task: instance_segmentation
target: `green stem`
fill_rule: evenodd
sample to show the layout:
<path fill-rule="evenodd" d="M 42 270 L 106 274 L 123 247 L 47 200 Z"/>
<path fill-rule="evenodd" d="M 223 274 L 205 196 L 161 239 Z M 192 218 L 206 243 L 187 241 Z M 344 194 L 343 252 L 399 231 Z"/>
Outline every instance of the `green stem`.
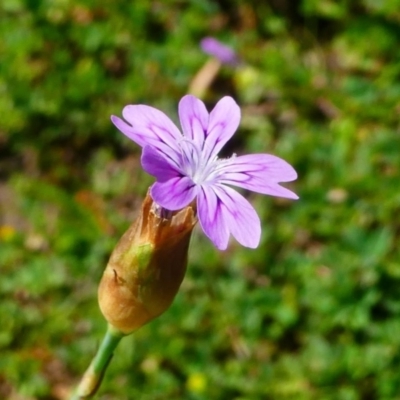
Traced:
<path fill-rule="evenodd" d="M 99 348 L 94 358 L 82 378 L 75 392 L 72 396 L 70 400 L 82 400 L 91 398 L 96 392 L 100 385 L 105 372 L 112 358 L 114 351 L 124 334 L 116 330 L 109 325 L 107 331 Z"/>

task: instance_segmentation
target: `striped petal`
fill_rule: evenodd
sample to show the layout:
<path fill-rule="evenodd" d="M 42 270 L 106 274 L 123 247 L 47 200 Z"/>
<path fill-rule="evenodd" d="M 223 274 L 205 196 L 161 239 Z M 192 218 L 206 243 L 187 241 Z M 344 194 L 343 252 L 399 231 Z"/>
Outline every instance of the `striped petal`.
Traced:
<path fill-rule="evenodd" d="M 221 203 L 214 190 L 209 186 L 205 186 L 200 189 L 197 199 L 197 209 L 199 222 L 204 232 L 219 250 L 224 250 L 228 247 L 229 233 L 227 222 L 223 217 Z"/>
<path fill-rule="evenodd" d="M 198 186 L 196 186 L 190 178 L 178 176 L 163 182 L 156 181 L 151 188 L 151 196 L 155 202 L 164 208 L 172 211 L 181 209 L 189 205 L 194 199 L 199 191 Z"/>
<path fill-rule="evenodd" d="M 242 196 L 234 190 L 228 187 L 214 185 L 202 187 L 197 200 L 198 213 L 200 225 L 205 233 L 212 241 L 217 248 L 224 251 L 227 247 L 230 233 L 234 236 L 237 241 L 244 246 L 251 248 L 256 248 L 259 244 L 261 233 L 261 226 L 260 221 L 256 212 L 249 202 Z"/>
<path fill-rule="evenodd" d="M 220 202 L 220 206 L 222 211 L 222 217 L 230 232 L 241 245 L 251 248 L 256 248 L 259 243 L 261 235 L 261 225 L 260 220 L 253 206 L 240 194 L 231 188 L 224 186 L 215 186 L 214 190 Z"/>
<path fill-rule="evenodd" d="M 204 141 L 209 119 L 209 115 L 203 102 L 192 95 L 186 95 L 181 100 L 179 104 L 179 115 L 182 128 L 185 137 L 192 139 L 198 147 L 202 148 Z"/>
<path fill-rule="evenodd" d="M 178 158 L 179 150 L 178 144 L 182 137 L 181 133 L 172 121 L 162 112 L 152 107 L 144 105 L 129 105 L 123 108 L 123 117 L 127 122 L 116 116 L 112 116 L 111 119 L 114 124 L 122 133 L 142 147 L 151 146 L 159 149 L 178 164 L 180 159 Z"/>
<path fill-rule="evenodd" d="M 298 199 L 297 195 L 291 191 L 279 185 L 278 182 L 288 182 L 297 179 L 297 174 L 293 167 L 281 158 L 272 155 L 264 154 L 252 154 L 233 158 L 224 161 L 223 165 L 219 169 L 218 174 L 214 179 L 220 183 L 237 186 L 245 189 L 264 194 L 294 199 Z"/>
<path fill-rule="evenodd" d="M 164 153 L 157 149 L 149 146 L 145 146 L 142 153 L 141 159 L 141 163 L 144 170 L 149 174 L 155 177 L 158 182 L 164 182 L 173 178 L 182 176 L 179 170 L 173 162 L 165 157 Z"/>
<path fill-rule="evenodd" d="M 240 109 L 236 102 L 230 97 L 226 96 L 218 102 L 210 114 L 206 140 L 204 144 L 204 151 L 203 155 L 205 160 L 214 158 L 233 135 L 238 128 L 241 116 Z"/>

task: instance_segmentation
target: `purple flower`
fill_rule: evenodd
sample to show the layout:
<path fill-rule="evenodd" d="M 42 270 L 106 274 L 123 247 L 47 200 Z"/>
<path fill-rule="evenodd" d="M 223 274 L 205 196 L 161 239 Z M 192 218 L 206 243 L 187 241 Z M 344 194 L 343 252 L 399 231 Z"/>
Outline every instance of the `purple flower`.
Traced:
<path fill-rule="evenodd" d="M 225 45 L 216 39 L 212 37 L 206 37 L 201 40 L 200 44 L 201 48 L 205 53 L 210 55 L 218 59 L 222 63 L 231 65 L 235 66 L 239 64 L 239 59 L 234 51 L 229 47 Z"/>
<path fill-rule="evenodd" d="M 169 118 L 159 110 L 145 105 L 128 105 L 123 110 L 123 117 L 127 122 L 115 116 L 110 117 L 116 127 L 129 138 L 143 147 L 141 162 L 145 171 L 154 176 L 157 180 L 151 188 L 151 196 L 156 203 L 168 210 L 178 210 L 185 207 L 197 198 L 197 212 L 201 227 L 217 248 L 223 250 L 227 248 L 230 233 L 243 245 L 252 248 L 258 247 L 261 233 L 261 225 L 258 215 L 250 203 L 240 194 L 229 186 L 235 186 L 268 195 L 297 199 L 298 195 L 279 185 L 279 182 L 294 181 L 297 177 L 295 170 L 285 161 L 275 156 L 266 154 L 258 154 L 239 156 L 234 155 L 227 159 L 218 159 L 217 154 L 232 136 L 238 127 L 240 120 L 240 109 L 232 97 L 223 97 L 209 115 L 204 103 L 192 95 L 185 95 L 179 103 L 179 114 L 183 135 Z"/>

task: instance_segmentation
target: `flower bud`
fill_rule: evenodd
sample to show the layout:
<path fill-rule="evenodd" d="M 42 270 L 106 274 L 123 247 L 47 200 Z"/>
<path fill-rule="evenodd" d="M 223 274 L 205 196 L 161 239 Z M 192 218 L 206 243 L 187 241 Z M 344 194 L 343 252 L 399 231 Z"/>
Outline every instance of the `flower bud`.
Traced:
<path fill-rule="evenodd" d="M 151 320 L 163 313 L 171 304 L 182 282 L 186 269 L 188 248 L 193 227 L 197 221 L 193 208 L 189 206 L 179 211 L 169 212 L 168 218 L 162 215 L 163 210 L 158 209 L 148 193 L 142 205 L 141 214 L 122 237 L 113 252 L 103 275 L 99 288 L 99 306 L 104 316 L 111 326 L 125 334 L 129 334 Z"/>

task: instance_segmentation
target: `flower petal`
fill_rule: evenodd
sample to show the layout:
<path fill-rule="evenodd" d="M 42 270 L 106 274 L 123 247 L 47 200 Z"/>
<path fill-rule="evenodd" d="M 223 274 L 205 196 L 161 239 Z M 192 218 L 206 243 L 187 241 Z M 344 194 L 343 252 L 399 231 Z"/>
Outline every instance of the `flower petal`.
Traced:
<path fill-rule="evenodd" d="M 261 225 L 260 220 L 253 206 L 240 194 L 231 188 L 224 186 L 215 185 L 213 188 L 221 203 L 222 216 L 230 232 L 241 245 L 251 248 L 255 248 L 259 245 L 261 234 Z"/>
<path fill-rule="evenodd" d="M 229 64 L 234 66 L 238 64 L 238 58 L 235 52 L 229 47 L 225 45 L 216 39 L 212 37 L 207 37 L 202 39 L 200 44 L 203 51 L 208 54 L 218 59 L 223 63 Z"/>
<path fill-rule="evenodd" d="M 276 182 L 287 182 L 295 180 L 297 177 L 297 173 L 291 165 L 284 160 L 276 156 L 268 154 L 250 154 L 231 158 L 226 161 L 226 170 L 229 170 L 230 172 L 259 173 L 263 174 Z"/>
<path fill-rule="evenodd" d="M 155 177 L 158 182 L 164 182 L 173 178 L 178 177 L 182 175 L 175 165 L 167 158 L 164 155 L 161 151 L 149 146 L 145 146 L 142 153 L 141 159 L 141 163 L 144 170 L 149 174 Z"/>
<path fill-rule="evenodd" d="M 137 132 L 145 141 L 151 138 L 157 139 L 165 143 L 169 143 L 170 147 L 174 147 L 177 141 L 181 140 L 182 136 L 176 125 L 172 122 L 170 118 L 161 111 L 155 108 L 145 105 L 129 105 L 123 108 L 123 116 L 132 126 Z"/>
<path fill-rule="evenodd" d="M 223 166 L 219 169 L 218 174 L 215 179 L 220 183 L 241 187 L 259 193 L 294 199 L 298 199 L 297 195 L 291 191 L 279 185 L 278 182 L 288 182 L 297 179 L 297 174 L 293 167 L 281 158 L 272 155 L 264 154 L 252 154 L 233 158 L 224 161 Z"/>
<path fill-rule="evenodd" d="M 169 157 L 179 163 L 178 158 L 179 150 L 178 143 L 182 140 L 182 136 L 175 124 L 162 112 L 152 107 L 144 105 L 129 105 L 123 108 L 123 117 L 127 122 L 116 116 L 112 116 L 111 119 L 114 124 L 122 133 L 142 147 L 149 145 L 157 148 L 168 154 Z"/>
<path fill-rule="evenodd" d="M 216 194 L 210 186 L 202 186 L 198 194 L 197 201 L 197 210 L 200 224 L 204 232 L 219 250 L 224 250 L 228 247 L 229 233 L 227 223 L 224 219 L 222 213 L 221 203 Z"/>
<path fill-rule="evenodd" d="M 197 146 L 202 147 L 205 138 L 205 134 L 207 130 L 209 118 L 209 115 L 203 102 L 192 95 L 186 95 L 179 101 L 179 115 L 182 128 L 185 137 L 192 139 L 196 144 Z"/>
<path fill-rule="evenodd" d="M 172 211 L 184 208 L 192 202 L 198 193 L 198 186 L 194 184 L 190 178 L 186 177 L 175 177 L 163 182 L 155 182 L 151 188 L 151 196 L 156 203 L 165 208 Z"/>
<path fill-rule="evenodd" d="M 241 116 L 239 107 L 232 97 L 225 96 L 216 105 L 210 114 L 206 140 L 204 144 L 204 156 L 207 160 L 216 156 L 221 149 L 233 135 L 239 126 Z"/>

